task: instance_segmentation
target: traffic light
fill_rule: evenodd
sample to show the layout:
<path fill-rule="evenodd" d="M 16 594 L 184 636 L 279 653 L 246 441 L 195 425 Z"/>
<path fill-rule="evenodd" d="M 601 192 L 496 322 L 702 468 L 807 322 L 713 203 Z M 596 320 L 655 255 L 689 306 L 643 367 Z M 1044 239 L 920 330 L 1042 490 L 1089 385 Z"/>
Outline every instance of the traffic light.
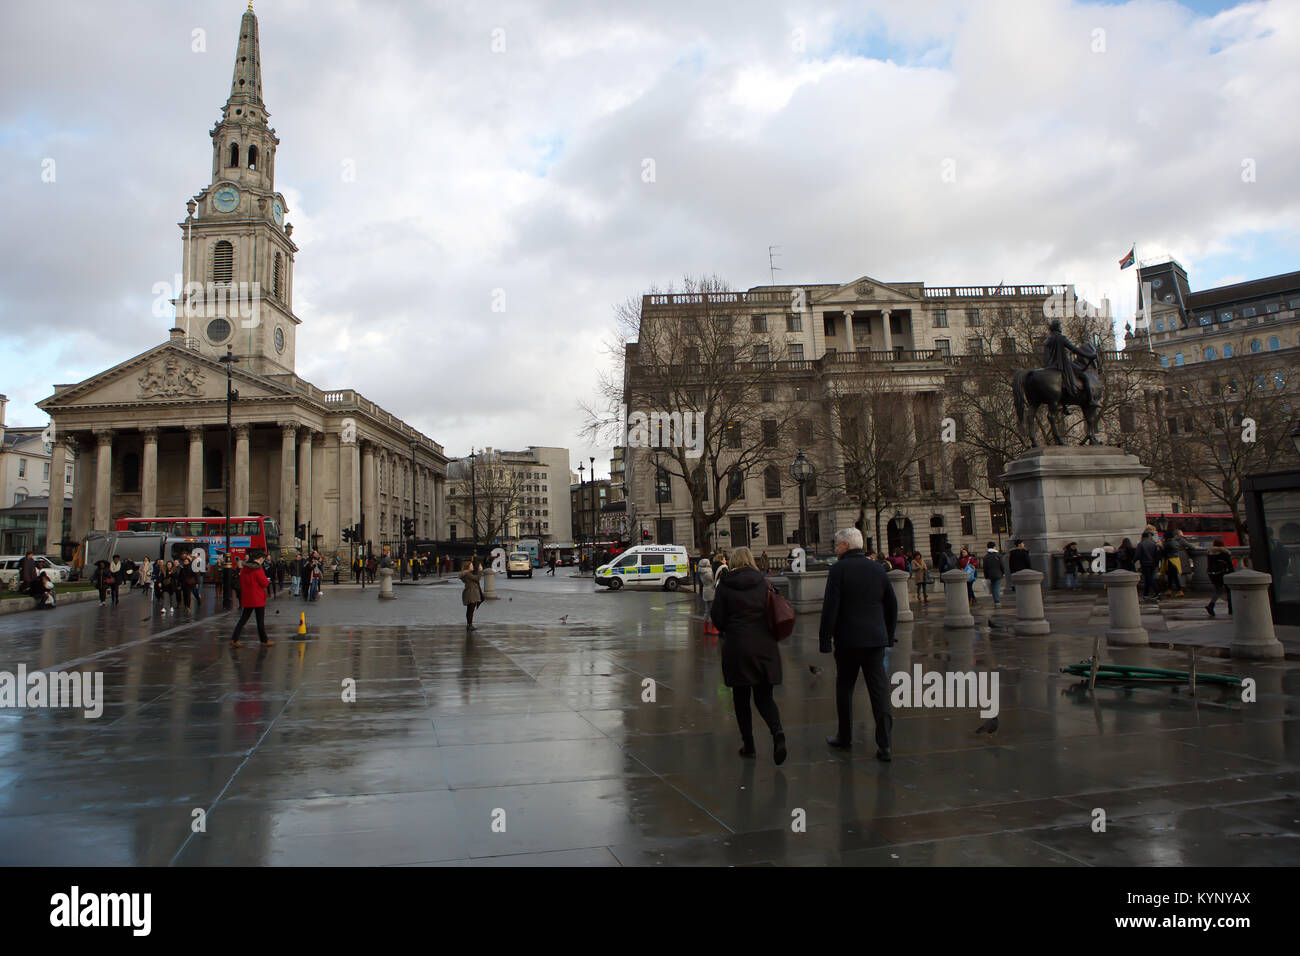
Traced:
<path fill-rule="evenodd" d="M 403 518 L 403 536 L 409 538 L 414 536 L 415 532 L 414 520 L 411 518 Z"/>
<path fill-rule="evenodd" d="M 751 541 L 759 536 L 759 526 L 758 522 L 750 521 L 750 535 Z"/>
<path fill-rule="evenodd" d="M 305 540 L 307 537 L 307 528 L 305 523 L 301 524 L 298 524 L 296 528 L 296 537 L 300 540 Z"/>
<path fill-rule="evenodd" d="M 647 529 L 642 529 L 642 541 L 648 541 L 650 537 L 650 531 Z"/>
<path fill-rule="evenodd" d="M 345 542 L 351 542 L 355 541 L 355 533 L 353 528 L 344 528 L 342 532 L 342 537 Z"/>

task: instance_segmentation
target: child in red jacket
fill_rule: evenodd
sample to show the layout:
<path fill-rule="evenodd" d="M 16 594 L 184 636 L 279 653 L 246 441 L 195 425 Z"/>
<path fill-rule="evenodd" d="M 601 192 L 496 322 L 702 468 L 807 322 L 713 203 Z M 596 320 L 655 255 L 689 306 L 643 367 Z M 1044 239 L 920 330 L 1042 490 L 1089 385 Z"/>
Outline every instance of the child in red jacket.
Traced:
<path fill-rule="evenodd" d="M 265 628 L 265 611 L 268 587 L 270 583 L 262 565 L 262 556 L 260 552 L 255 552 L 251 559 L 243 564 L 240 570 L 240 599 L 242 611 L 231 638 L 231 646 L 236 648 L 243 646 L 239 639 L 243 627 L 251 615 L 255 615 L 260 642 L 263 647 L 273 646 L 275 642 L 269 640 Z"/>

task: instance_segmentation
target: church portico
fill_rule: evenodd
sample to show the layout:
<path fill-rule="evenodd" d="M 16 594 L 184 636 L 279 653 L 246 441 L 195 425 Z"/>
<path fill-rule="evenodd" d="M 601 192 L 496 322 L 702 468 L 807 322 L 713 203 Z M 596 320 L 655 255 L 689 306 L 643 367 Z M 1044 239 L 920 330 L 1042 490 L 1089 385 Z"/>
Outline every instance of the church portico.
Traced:
<path fill-rule="evenodd" d="M 79 542 L 90 530 L 111 530 L 120 517 L 218 517 L 229 507 L 232 516 L 268 516 L 277 522 L 281 549 L 297 548 L 296 527 L 309 526 L 307 546 L 347 557 L 344 529 L 363 526 L 362 540 L 378 543 L 401 536 L 401 518 L 412 516 L 412 492 L 419 538 L 436 538 L 432 502 L 448 463 L 440 445 L 353 390 L 322 391 L 293 372 L 300 319 L 292 312 L 295 246 L 283 195 L 274 190 L 275 152 L 280 144 L 263 105 L 257 20 L 251 9 L 243 14 L 230 95 L 212 130 L 212 181 L 185 204 L 188 216 L 181 222 L 182 270 L 175 324 L 166 342 L 77 384 L 55 386 L 54 394 L 37 405 L 50 415 L 57 437 L 53 463 L 61 482 L 60 456 L 76 451 L 71 528 L 64 528 L 62 509 L 50 509 L 48 539 L 52 551 L 65 535 Z M 228 370 L 235 397 L 228 429 L 226 411 Z"/>

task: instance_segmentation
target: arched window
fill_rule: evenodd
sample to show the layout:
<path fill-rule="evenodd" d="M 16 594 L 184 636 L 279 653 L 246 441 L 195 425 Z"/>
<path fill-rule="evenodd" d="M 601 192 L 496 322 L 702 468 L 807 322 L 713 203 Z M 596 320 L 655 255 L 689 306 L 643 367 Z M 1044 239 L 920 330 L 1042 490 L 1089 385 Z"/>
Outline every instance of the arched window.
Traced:
<path fill-rule="evenodd" d="M 1215 360 L 1217 354 L 1215 348 L 1212 346 L 1206 348 L 1205 353 L 1205 357 L 1207 361 L 1211 361 Z"/>
<path fill-rule="evenodd" d="M 1271 336 L 1268 340 L 1268 349 L 1271 351 L 1280 349 L 1280 339 L 1276 336 Z"/>
<path fill-rule="evenodd" d="M 953 463 L 953 479 L 955 488 L 970 488 L 969 466 L 964 458 L 958 456 Z"/>
<path fill-rule="evenodd" d="M 211 281 L 226 283 L 233 281 L 233 244 L 227 240 L 220 240 L 214 245 L 211 275 Z"/>
<path fill-rule="evenodd" d="M 1259 353 L 1262 349 L 1261 342 L 1257 339 L 1252 339 L 1249 348 L 1252 353 Z"/>
<path fill-rule="evenodd" d="M 1234 347 L 1230 344 L 1225 344 L 1223 347 L 1223 354 L 1224 358 L 1229 358 L 1233 357 L 1234 353 Z"/>
<path fill-rule="evenodd" d="M 1185 363 L 1184 353 L 1180 352 L 1175 354 L 1174 361 L 1175 366 L 1183 366 Z"/>
<path fill-rule="evenodd" d="M 1160 359 L 1161 367 L 1169 367 L 1169 360 L 1167 356 L 1161 354 Z"/>
<path fill-rule="evenodd" d="M 1156 332 L 1164 332 L 1164 322 L 1163 318 L 1158 318 L 1156 321 Z"/>
<path fill-rule="evenodd" d="M 256 145 L 249 145 L 247 152 L 247 167 L 251 170 L 257 170 L 258 151 Z"/>
<path fill-rule="evenodd" d="M 231 142 L 229 149 L 229 154 L 228 167 L 235 168 L 239 167 L 239 148 L 237 143 Z"/>
<path fill-rule="evenodd" d="M 205 471 L 205 490 L 220 490 L 224 485 L 224 464 L 222 451 L 215 448 L 208 448 L 205 453 L 204 463 Z"/>
<path fill-rule="evenodd" d="M 273 293 L 277 298 L 282 297 L 282 253 L 276 252 L 274 257 L 273 268 Z"/>
<path fill-rule="evenodd" d="M 134 452 L 127 452 L 123 457 L 122 465 L 121 492 L 129 494 L 140 493 L 140 459 L 138 454 Z"/>

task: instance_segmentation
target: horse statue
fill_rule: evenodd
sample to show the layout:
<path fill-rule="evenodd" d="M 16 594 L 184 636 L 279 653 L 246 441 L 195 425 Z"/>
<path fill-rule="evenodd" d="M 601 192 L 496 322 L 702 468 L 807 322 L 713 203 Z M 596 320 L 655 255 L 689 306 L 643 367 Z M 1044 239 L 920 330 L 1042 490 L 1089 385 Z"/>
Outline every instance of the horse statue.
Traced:
<path fill-rule="evenodd" d="M 1083 387 L 1076 389 L 1067 387 L 1064 372 L 1053 362 L 1048 362 L 1051 367 L 1018 370 L 1013 377 L 1013 391 L 1017 419 L 1032 447 L 1038 447 L 1035 431 L 1039 408 L 1047 405 L 1049 423 L 1054 444 L 1063 445 L 1062 435 L 1066 428 L 1062 416 L 1067 407 L 1078 407 L 1083 415 L 1085 424 L 1085 437 L 1080 445 L 1099 445 L 1098 426 L 1103 401 L 1103 389 L 1096 350 L 1087 345 L 1077 349 L 1065 340 L 1063 347 L 1081 358 L 1083 362 L 1075 362 L 1062 351 L 1064 360 L 1070 362 Z M 1049 344 L 1044 353 L 1053 347 Z"/>

